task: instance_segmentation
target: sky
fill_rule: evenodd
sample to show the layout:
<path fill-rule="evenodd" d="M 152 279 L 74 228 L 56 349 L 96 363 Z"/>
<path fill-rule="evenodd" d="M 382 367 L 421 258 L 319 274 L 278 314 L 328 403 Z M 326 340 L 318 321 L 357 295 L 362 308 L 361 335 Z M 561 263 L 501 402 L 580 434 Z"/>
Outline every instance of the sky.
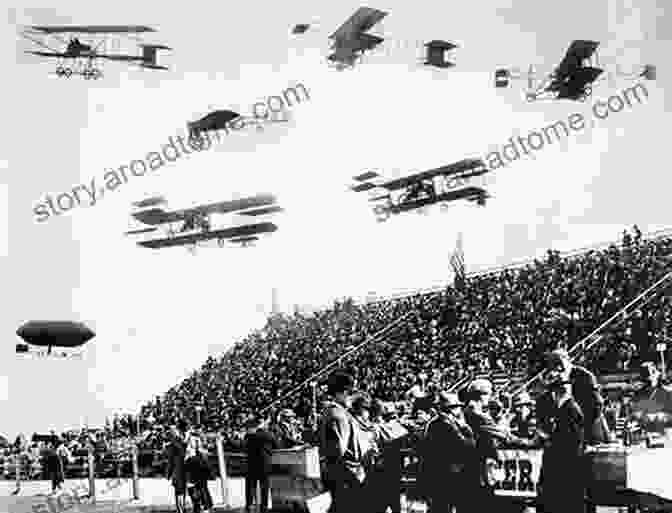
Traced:
<path fill-rule="evenodd" d="M 199 5 L 120 1 L 106 4 L 65 0 L 57 8 L 20 6 L 6 9 L 0 56 L 4 62 L 1 136 L 10 143 L 0 146 L 0 277 L 5 298 L 0 330 L 4 333 L 0 357 L 1 431 L 5 436 L 100 424 L 115 412 L 131 412 L 199 367 L 208 355 L 217 355 L 264 323 L 275 287 L 281 306 L 326 304 L 338 297 L 376 295 L 445 284 L 451 277 L 449 256 L 461 231 L 468 272 L 539 256 L 549 248 L 568 250 L 615 239 L 635 222 L 645 231 L 668 227 L 670 177 L 664 171 L 671 105 L 665 93 L 671 81 L 664 63 L 672 48 L 672 13 L 662 0 L 613 0 L 550 2 L 474 1 L 466 4 L 388 1 L 369 5 L 389 13 L 371 32 L 386 37 L 382 47 L 353 69 L 340 72 L 327 67 L 328 36 L 362 4 L 287 0 L 274 7 L 254 0 L 231 7 L 221 2 Z M 515 66 L 551 72 L 573 39 L 600 40 L 600 62 L 608 70 L 658 64 L 658 81 L 645 83 L 649 98 L 491 173 L 487 187 L 492 196 L 485 208 L 465 203 L 377 223 L 365 198 L 348 190 L 353 176 L 372 169 L 390 178 L 445 165 L 466 158 L 482 158 L 515 138 L 580 112 L 589 120 L 593 102 L 618 94 L 635 82 L 621 78 L 602 81 L 588 102 L 525 102 L 521 82 L 505 90 L 494 88 L 494 69 Z M 122 233 L 129 229 L 130 203 L 154 194 L 165 195 L 171 209 L 259 193 L 274 193 L 286 211 L 276 220 L 280 229 L 251 248 L 152 251 L 138 246 Z M 46 197 L 72 189 L 158 149 L 191 122 L 218 108 L 250 112 L 252 104 L 300 83 L 310 92 L 310 99 L 290 107 L 291 122 L 233 134 L 210 151 L 191 154 L 109 192 L 93 207 L 78 207 L 38 224 L 32 208 Z M 174 48 L 158 55 L 169 71 L 145 71 L 113 63 L 105 64 L 103 80 L 61 79 L 52 74 L 56 63 L 23 53 L 37 48 L 17 35 L 23 24 L 144 24 L 158 29 L 142 39 Z M 82 320 L 97 333 L 80 360 L 23 360 L 14 353 L 17 327 L 31 319 Z M 441 70 L 421 66 L 422 43 L 434 38 L 456 42 L 455 69 Z M 289 33 L 296 23 L 311 23 L 311 30 L 299 37 Z M 120 50 L 135 52 L 135 42 L 121 41 Z"/>

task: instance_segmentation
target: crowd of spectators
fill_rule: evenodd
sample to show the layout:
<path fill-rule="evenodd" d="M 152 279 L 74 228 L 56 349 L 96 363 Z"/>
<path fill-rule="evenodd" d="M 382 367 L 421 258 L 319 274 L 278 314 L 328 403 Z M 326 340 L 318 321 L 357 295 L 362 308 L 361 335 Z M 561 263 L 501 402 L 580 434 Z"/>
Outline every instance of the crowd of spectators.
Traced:
<path fill-rule="evenodd" d="M 276 315 L 268 319 L 266 326 L 240 342 L 218 359 L 209 357 L 202 368 L 142 409 L 142 418 L 164 425 L 180 421 L 223 433 L 231 446 L 239 446 L 243 438 L 245 419 L 307 379 L 401 317 L 405 320 L 381 340 L 364 346 L 339 364 L 354 374 L 361 390 L 384 401 L 403 401 L 422 373 L 426 389 L 431 393 L 465 377 L 490 372 L 536 372 L 547 349 L 570 348 L 670 270 L 669 256 L 672 252 L 672 237 L 643 240 L 641 231 L 635 226 L 632 234 L 625 231 L 620 242 L 601 249 L 562 258 L 559 252 L 549 250 L 546 257 L 523 267 L 468 278 L 463 287 L 362 304 L 349 300 L 335 303 L 332 308 L 312 314 Z M 662 294 L 622 322 L 607 327 L 603 340 L 589 351 L 584 362 L 597 373 L 625 371 L 642 359 L 660 358 L 655 351 L 656 342 L 664 340 L 672 311 L 669 297 Z M 316 395 L 319 405 L 324 388 L 306 387 L 281 406 L 292 407 L 307 428 L 314 422 Z"/>

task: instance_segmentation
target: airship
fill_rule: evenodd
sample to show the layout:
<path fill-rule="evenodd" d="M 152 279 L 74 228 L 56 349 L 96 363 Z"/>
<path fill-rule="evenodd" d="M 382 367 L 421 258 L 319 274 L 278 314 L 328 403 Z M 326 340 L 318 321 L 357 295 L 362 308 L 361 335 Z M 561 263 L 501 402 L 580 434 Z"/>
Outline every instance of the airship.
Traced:
<path fill-rule="evenodd" d="M 27 353 L 29 349 L 28 345 L 48 348 L 47 354 L 51 354 L 52 347 L 67 348 L 80 347 L 95 337 L 95 333 L 83 323 L 70 321 L 43 321 L 33 320 L 24 324 L 18 329 L 16 333 L 25 343 L 20 343 L 16 345 L 16 353 Z"/>

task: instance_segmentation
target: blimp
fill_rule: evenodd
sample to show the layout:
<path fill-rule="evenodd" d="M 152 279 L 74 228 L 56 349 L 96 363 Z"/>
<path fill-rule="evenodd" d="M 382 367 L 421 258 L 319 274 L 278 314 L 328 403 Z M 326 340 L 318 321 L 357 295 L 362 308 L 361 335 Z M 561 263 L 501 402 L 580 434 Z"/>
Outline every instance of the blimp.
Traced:
<path fill-rule="evenodd" d="M 43 320 L 33 320 L 27 322 L 18 328 L 16 333 L 24 342 L 16 345 L 16 353 L 21 353 L 25 354 L 30 352 L 30 346 L 43 347 L 47 347 L 46 356 L 52 355 L 52 348 L 74 348 L 82 346 L 95 337 L 95 333 L 87 326 L 83 322 L 65 321 Z M 67 356 L 63 352 L 62 356 Z"/>

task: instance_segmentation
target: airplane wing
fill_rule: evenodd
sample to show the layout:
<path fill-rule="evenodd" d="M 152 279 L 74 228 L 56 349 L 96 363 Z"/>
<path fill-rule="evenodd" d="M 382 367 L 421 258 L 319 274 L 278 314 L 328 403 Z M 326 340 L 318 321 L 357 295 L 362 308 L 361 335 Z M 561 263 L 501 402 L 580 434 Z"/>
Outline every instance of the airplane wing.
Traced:
<path fill-rule="evenodd" d="M 79 33 L 103 34 L 124 33 L 132 33 L 155 32 L 155 29 L 146 26 L 132 25 L 119 26 L 113 25 L 88 25 L 86 26 L 31 26 L 30 28 L 38 32 L 45 34 Z"/>
<path fill-rule="evenodd" d="M 163 204 L 167 201 L 161 196 L 156 196 L 148 198 L 133 203 L 133 207 L 142 208 L 155 206 L 161 204 Z"/>
<path fill-rule="evenodd" d="M 65 53 L 55 52 L 30 51 L 28 51 L 25 53 L 43 57 L 47 57 L 62 58 L 69 57 L 69 55 Z"/>
<path fill-rule="evenodd" d="M 232 201 L 219 202 L 201 206 L 169 212 L 159 208 L 153 208 L 131 214 L 135 219 L 144 224 L 152 226 L 182 221 L 194 215 L 205 215 L 213 213 L 224 214 L 244 210 L 272 205 L 277 201 L 274 195 L 261 195 Z"/>
<path fill-rule="evenodd" d="M 241 215 L 248 216 L 253 216 L 266 215 L 281 212 L 285 210 L 279 206 L 271 206 L 269 207 L 265 207 L 247 211 L 238 213 Z"/>
<path fill-rule="evenodd" d="M 369 30 L 383 19 L 387 14 L 386 12 L 371 8 L 365 7 L 360 7 L 357 11 L 332 34 L 328 39 L 339 40 L 350 40 L 354 39 L 360 34 Z"/>
<path fill-rule="evenodd" d="M 180 246 L 194 244 L 198 242 L 216 239 L 230 239 L 250 237 L 265 233 L 271 233 L 277 231 L 277 226 L 272 223 L 258 223 L 260 224 L 249 225 L 206 232 L 201 232 L 193 234 L 177 236 L 176 237 L 137 242 L 139 246 L 155 249 Z"/>
<path fill-rule="evenodd" d="M 133 235 L 140 234 L 149 233 L 159 230 L 155 227 L 150 227 L 148 228 L 144 228 L 133 230 L 132 230 L 125 232 L 125 235 Z"/>
<path fill-rule="evenodd" d="M 183 210 L 177 212 L 187 215 L 193 213 L 197 213 L 203 215 L 212 213 L 223 214 L 254 208 L 264 207 L 276 203 L 276 196 L 270 195 L 262 195 L 230 201 L 219 202 Z"/>
<path fill-rule="evenodd" d="M 565 55 L 555 71 L 556 75 L 563 77 L 571 74 L 577 69 L 581 67 L 584 60 L 589 59 L 595 52 L 600 43 L 595 41 L 585 40 L 575 40 L 570 45 Z"/>
<path fill-rule="evenodd" d="M 259 240 L 259 237 L 254 236 L 250 236 L 248 237 L 243 237 L 229 240 L 231 241 L 229 242 L 243 244 L 253 242 Z"/>
<path fill-rule="evenodd" d="M 479 187 L 465 187 L 465 188 L 453 191 L 450 191 L 434 197 L 416 199 L 397 205 L 389 206 L 389 212 L 393 214 L 397 214 L 411 210 L 415 210 L 424 206 L 440 202 L 461 200 L 462 199 L 474 200 L 486 196 L 487 194 L 485 190 Z"/>
<path fill-rule="evenodd" d="M 390 191 L 403 189 L 419 181 L 433 178 L 436 176 L 448 176 L 465 173 L 467 171 L 473 171 L 478 174 L 483 174 L 487 172 L 485 165 L 482 160 L 476 159 L 465 159 L 456 163 L 412 175 L 381 184 L 380 186 Z"/>

